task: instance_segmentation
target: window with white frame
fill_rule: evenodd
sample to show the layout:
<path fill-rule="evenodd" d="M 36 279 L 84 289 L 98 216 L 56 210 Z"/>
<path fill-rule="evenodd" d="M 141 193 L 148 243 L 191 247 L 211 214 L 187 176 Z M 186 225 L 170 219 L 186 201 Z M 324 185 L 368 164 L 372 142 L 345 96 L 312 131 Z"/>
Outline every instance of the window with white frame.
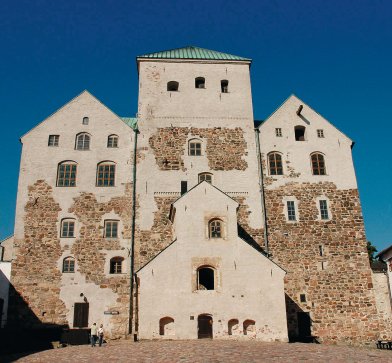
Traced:
<path fill-rule="evenodd" d="M 118 221 L 114 220 L 105 220 L 104 227 L 104 237 L 107 238 L 117 238 L 118 236 Z"/>
<path fill-rule="evenodd" d="M 48 142 L 48 146 L 51 147 L 58 147 L 59 145 L 59 135 L 49 135 Z"/>
<path fill-rule="evenodd" d="M 76 136 L 76 138 L 75 149 L 85 151 L 90 149 L 90 135 L 86 133 L 81 133 Z"/>
<path fill-rule="evenodd" d="M 327 200 L 323 199 L 321 199 L 319 200 L 320 216 L 322 220 L 327 220 L 329 219 L 328 204 Z"/>
<path fill-rule="evenodd" d="M 116 135 L 109 135 L 108 138 L 107 143 L 107 147 L 110 148 L 117 148 L 118 146 L 118 136 Z"/>
<path fill-rule="evenodd" d="M 199 140 L 194 139 L 189 141 L 189 155 L 192 156 L 201 156 L 201 141 Z"/>
<path fill-rule="evenodd" d="M 290 221 L 296 221 L 297 219 L 296 213 L 295 202 L 293 201 L 287 201 L 287 219 Z"/>
<path fill-rule="evenodd" d="M 75 237 L 75 220 L 73 219 L 63 219 L 61 223 L 61 229 L 60 236 L 63 238 L 71 238 Z"/>

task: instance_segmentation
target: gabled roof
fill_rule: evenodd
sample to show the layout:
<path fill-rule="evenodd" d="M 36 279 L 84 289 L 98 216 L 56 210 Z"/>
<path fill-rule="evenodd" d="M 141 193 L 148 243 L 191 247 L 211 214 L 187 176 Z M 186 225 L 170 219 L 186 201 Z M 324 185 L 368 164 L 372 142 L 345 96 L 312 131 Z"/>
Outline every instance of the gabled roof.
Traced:
<path fill-rule="evenodd" d="M 382 258 L 382 256 L 392 250 L 392 245 L 390 246 L 389 246 L 381 251 L 376 255 L 376 258 Z"/>
<path fill-rule="evenodd" d="M 138 56 L 137 59 L 143 58 L 156 59 L 185 59 L 208 60 L 219 60 L 242 61 L 246 61 L 251 62 L 251 59 L 238 56 L 230 54 L 202 48 L 197 47 L 193 46 L 187 46 L 185 47 L 179 48 L 152 53 L 148 53 L 143 55 Z"/>
<path fill-rule="evenodd" d="M 137 123 L 138 119 L 133 117 L 120 117 L 123 122 L 128 126 L 132 128 L 134 130 L 138 130 L 138 125 Z"/>

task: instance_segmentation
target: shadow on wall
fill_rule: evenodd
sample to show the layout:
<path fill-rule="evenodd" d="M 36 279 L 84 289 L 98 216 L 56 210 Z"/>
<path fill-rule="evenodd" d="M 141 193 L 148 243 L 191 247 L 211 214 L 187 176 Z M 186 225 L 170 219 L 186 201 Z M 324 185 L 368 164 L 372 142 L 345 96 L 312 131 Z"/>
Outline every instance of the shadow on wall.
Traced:
<path fill-rule="evenodd" d="M 289 295 L 285 294 L 286 305 L 287 323 L 288 330 L 289 342 L 318 343 L 317 339 L 312 334 L 312 322 L 310 317 L 310 313 L 303 310 Z"/>
<path fill-rule="evenodd" d="M 0 340 L 1 344 L 0 357 L 0 362 L 11 362 L 17 359 L 35 352 L 54 348 L 52 342 L 59 342 L 61 338 L 64 329 L 68 328 L 68 326 L 61 326 L 53 324 L 42 323 L 36 315 L 32 312 L 27 303 L 20 295 L 10 283 L 9 290 L 9 299 L 8 318 L 6 326 L 0 330 Z"/>

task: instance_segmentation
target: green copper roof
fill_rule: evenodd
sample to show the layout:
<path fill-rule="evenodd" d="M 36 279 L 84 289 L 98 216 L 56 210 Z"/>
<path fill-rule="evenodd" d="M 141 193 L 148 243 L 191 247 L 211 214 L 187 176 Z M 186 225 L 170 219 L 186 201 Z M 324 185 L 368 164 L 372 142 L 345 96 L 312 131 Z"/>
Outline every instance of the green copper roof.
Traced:
<path fill-rule="evenodd" d="M 229 54 L 197 47 L 191 46 L 169 50 L 146 54 L 136 57 L 139 58 L 168 59 L 188 59 L 211 60 L 222 60 L 245 61 L 251 61 L 251 59 Z"/>
<path fill-rule="evenodd" d="M 134 130 L 137 130 L 138 128 L 137 122 L 137 118 L 127 117 L 121 117 L 122 121 Z"/>

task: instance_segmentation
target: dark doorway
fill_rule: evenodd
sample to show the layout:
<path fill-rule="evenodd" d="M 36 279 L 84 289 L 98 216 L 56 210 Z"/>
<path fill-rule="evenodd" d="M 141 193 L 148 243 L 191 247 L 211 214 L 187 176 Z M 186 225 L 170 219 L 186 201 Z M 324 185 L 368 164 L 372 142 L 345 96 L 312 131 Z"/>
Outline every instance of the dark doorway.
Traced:
<path fill-rule="evenodd" d="M 214 290 L 214 270 L 208 267 L 198 268 L 198 290 Z"/>
<path fill-rule="evenodd" d="M 83 328 L 88 327 L 89 304 L 90 303 L 75 303 L 74 306 L 74 318 L 73 327 Z"/>
<path fill-rule="evenodd" d="M 300 339 L 311 336 L 311 321 L 310 316 L 308 312 L 299 312 L 297 313 L 298 325 L 298 335 Z"/>
<path fill-rule="evenodd" d="M 199 315 L 198 318 L 198 339 L 208 338 L 212 339 L 213 337 L 213 320 L 211 316 L 209 315 Z"/>

